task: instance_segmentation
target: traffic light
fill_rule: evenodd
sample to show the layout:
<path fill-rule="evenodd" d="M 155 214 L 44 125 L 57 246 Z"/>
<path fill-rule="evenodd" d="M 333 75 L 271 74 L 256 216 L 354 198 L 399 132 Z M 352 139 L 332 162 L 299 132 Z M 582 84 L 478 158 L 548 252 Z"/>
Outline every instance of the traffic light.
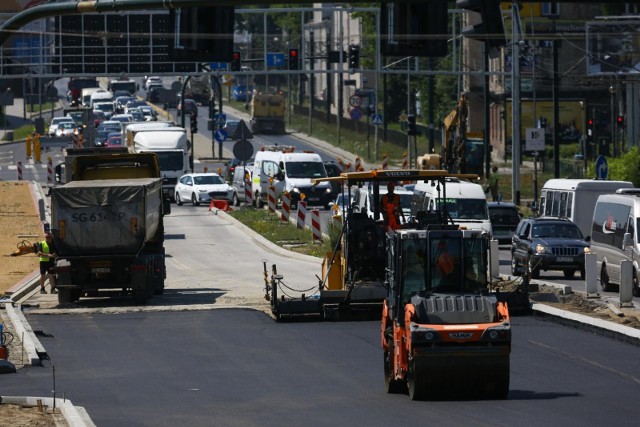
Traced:
<path fill-rule="evenodd" d="M 356 69 L 360 68 L 360 46 L 351 44 L 348 49 L 348 68 L 351 69 Z"/>
<path fill-rule="evenodd" d="M 623 127 L 624 125 L 624 116 L 622 115 L 618 115 L 617 119 L 617 123 L 618 127 Z"/>
<path fill-rule="evenodd" d="M 485 42 L 488 49 L 497 48 L 506 44 L 505 33 L 500 5 L 500 0 L 456 0 L 456 8 L 463 9 L 480 14 L 481 22 L 477 24 L 464 27 L 462 33 L 463 36 L 469 38 Z"/>
<path fill-rule="evenodd" d="M 198 131 L 197 124 L 197 114 L 194 112 L 192 112 L 190 116 L 191 133 L 195 135 Z"/>
<path fill-rule="evenodd" d="M 231 72 L 232 71 L 240 71 L 241 69 L 241 55 L 239 51 L 234 51 L 232 55 L 232 59 L 230 65 Z"/>
<path fill-rule="evenodd" d="M 589 138 L 593 137 L 593 126 L 594 122 L 593 119 L 588 119 L 587 122 L 587 137 Z"/>
<path fill-rule="evenodd" d="M 289 59 L 288 66 L 289 70 L 298 70 L 300 69 L 299 64 L 299 49 L 297 48 L 293 48 L 289 49 Z"/>

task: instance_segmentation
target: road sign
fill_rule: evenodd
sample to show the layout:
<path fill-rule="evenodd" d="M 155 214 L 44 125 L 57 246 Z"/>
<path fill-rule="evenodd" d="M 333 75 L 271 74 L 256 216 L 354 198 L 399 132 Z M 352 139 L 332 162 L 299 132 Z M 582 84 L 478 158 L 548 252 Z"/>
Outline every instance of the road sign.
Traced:
<path fill-rule="evenodd" d="M 224 62 L 209 62 L 211 70 L 226 70 L 228 66 L 228 63 Z"/>
<path fill-rule="evenodd" d="M 382 116 L 379 114 L 374 114 L 372 118 L 372 124 L 375 125 L 380 125 L 383 123 Z"/>
<path fill-rule="evenodd" d="M 407 122 L 408 118 L 407 114 L 406 113 L 402 113 L 399 118 L 401 122 Z"/>
<path fill-rule="evenodd" d="M 220 129 L 214 132 L 214 137 L 217 142 L 222 142 L 226 139 L 227 135 L 227 133 L 222 129 Z"/>
<path fill-rule="evenodd" d="M 541 128 L 527 128 L 526 130 L 525 151 L 545 151 L 545 130 Z"/>
<path fill-rule="evenodd" d="M 226 114 L 222 114 L 218 113 L 219 114 L 215 114 L 215 123 L 218 125 L 224 125 L 226 122 Z"/>
<path fill-rule="evenodd" d="M 349 100 L 350 105 L 353 107 L 359 107 L 362 105 L 362 101 L 363 101 L 362 97 L 358 95 L 352 95 Z"/>
<path fill-rule="evenodd" d="M 608 173 L 608 166 L 607 161 L 605 156 L 601 155 L 599 155 L 596 160 L 595 168 L 596 168 L 597 179 L 603 180 L 607 179 Z"/>
<path fill-rule="evenodd" d="M 251 131 L 249 129 L 244 120 L 240 120 L 237 127 L 235 132 L 232 136 L 232 139 L 236 140 L 240 140 L 253 139 L 253 135 Z"/>
<path fill-rule="evenodd" d="M 281 67 L 285 65 L 285 62 L 284 53 L 267 52 L 267 66 L 277 67 Z"/>
<path fill-rule="evenodd" d="M 254 152 L 253 146 L 249 141 L 245 140 L 239 140 L 234 144 L 233 149 L 233 153 L 236 158 L 241 161 L 248 161 L 253 155 L 253 150 Z"/>
<path fill-rule="evenodd" d="M 362 116 L 362 110 L 358 107 L 353 107 L 350 112 L 350 117 L 353 119 L 351 120 L 359 121 Z"/>

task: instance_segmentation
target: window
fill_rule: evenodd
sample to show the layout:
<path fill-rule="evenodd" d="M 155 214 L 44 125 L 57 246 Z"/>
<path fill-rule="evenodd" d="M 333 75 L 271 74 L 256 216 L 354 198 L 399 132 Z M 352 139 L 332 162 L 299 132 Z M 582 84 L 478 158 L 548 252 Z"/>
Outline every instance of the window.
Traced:
<path fill-rule="evenodd" d="M 543 2 L 541 5 L 541 15 L 544 16 L 559 16 L 560 12 L 560 7 L 559 2 L 553 1 L 551 2 Z"/>

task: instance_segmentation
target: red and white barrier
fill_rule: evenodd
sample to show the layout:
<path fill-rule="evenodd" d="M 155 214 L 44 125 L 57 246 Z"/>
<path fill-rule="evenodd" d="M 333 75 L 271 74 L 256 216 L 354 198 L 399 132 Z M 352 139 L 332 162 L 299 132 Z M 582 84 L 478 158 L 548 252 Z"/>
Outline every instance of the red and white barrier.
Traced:
<path fill-rule="evenodd" d="M 53 169 L 52 160 L 49 156 L 48 158 L 47 165 L 47 181 L 48 183 L 52 183 L 53 181 Z"/>
<path fill-rule="evenodd" d="M 275 213 L 276 209 L 276 205 L 275 188 L 274 186 L 269 186 L 267 190 L 268 200 L 268 209 L 270 213 Z"/>
<path fill-rule="evenodd" d="M 408 162 L 408 156 L 407 152 L 404 152 L 403 155 L 402 169 L 407 170 L 405 169 L 409 169 Z"/>
<path fill-rule="evenodd" d="M 382 170 L 387 170 L 388 168 L 388 158 L 387 154 L 384 154 L 382 158 L 382 167 L 381 165 Z"/>
<path fill-rule="evenodd" d="M 304 229 L 306 224 L 306 202 L 302 200 L 298 202 L 297 223 L 297 228 L 300 229 Z"/>
<path fill-rule="evenodd" d="M 289 222 L 290 214 L 290 201 L 291 199 L 290 194 L 287 190 L 282 193 L 282 215 L 281 217 L 282 221 Z"/>
<path fill-rule="evenodd" d="M 17 172 L 18 176 L 17 178 L 18 180 L 22 180 L 23 178 L 23 174 L 22 163 L 23 162 L 19 161 L 17 163 Z"/>
<path fill-rule="evenodd" d="M 314 241 L 321 241 L 322 239 L 322 235 L 320 227 L 320 213 L 318 209 L 315 209 L 311 211 L 311 223 L 312 237 Z"/>

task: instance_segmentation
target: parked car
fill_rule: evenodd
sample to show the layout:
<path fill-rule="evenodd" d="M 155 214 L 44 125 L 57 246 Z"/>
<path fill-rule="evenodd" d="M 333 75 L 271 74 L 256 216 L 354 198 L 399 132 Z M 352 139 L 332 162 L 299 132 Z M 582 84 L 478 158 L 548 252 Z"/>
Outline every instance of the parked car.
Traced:
<path fill-rule="evenodd" d="M 542 270 L 547 271 L 551 270 L 562 271 L 566 279 L 573 277 L 576 271 L 580 271 L 580 278 L 585 279 L 585 254 L 590 252 L 590 236 L 585 238 L 577 225 L 567 219 L 545 218 L 529 218 L 521 220 L 512 238 L 511 253 L 511 269 L 513 275 L 523 275 L 529 272 L 532 278 L 538 278 Z"/>
<path fill-rule="evenodd" d="M 498 240 L 499 244 L 510 244 L 513 236 L 521 218 L 518 208 L 514 203 L 502 202 L 488 202 L 489 216 L 492 228 L 492 235 L 494 239 Z"/>
<path fill-rule="evenodd" d="M 64 117 L 54 117 L 51 121 L 48 132 L 49 137 L 50 136 L 56 136 L 56 132 L 60 123 L 65 122 L 70 122 L 75 124 L 75 122 L 73 118 L 66 116 Z"/>
<path fill-rule="evenodd" d="M 235 193 L 234 188 L 227 184 L 221 176 L 215 173 L 190 173 L 182 176 L 179 180 L 175 187 L 175 196 L 176 204 L 180 206 L 184 201 L 191 200 L 192 205 L 197 206 L 204 202 L 209 202 L 214 199 L 219 200 L 226 200 L 231 204 L 235 203 L 234 197 Z"/>
<path fill-rule="evenodd" d="M 245 186 L 246 180 L 244 179 L 246 174 L 252 175 L 252 164 L 247 164 L 246 167 L 240 165 L 235 167 L 232 178 L 231 184 L 233 188 L 235 193 L 234 198 L 234 205 L 239 206 L 241 201 L 246 201 L 245 190 Z"/>

